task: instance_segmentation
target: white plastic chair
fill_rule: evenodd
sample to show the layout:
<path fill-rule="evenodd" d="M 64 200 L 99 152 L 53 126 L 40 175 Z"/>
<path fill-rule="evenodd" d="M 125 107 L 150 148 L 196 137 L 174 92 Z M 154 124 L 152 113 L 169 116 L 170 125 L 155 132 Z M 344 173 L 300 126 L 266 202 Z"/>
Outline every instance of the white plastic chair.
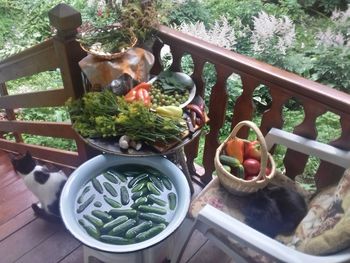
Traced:
<path fill-rule="evenodd" d="M 194 221 L 187 218 L 184 223 L 178 234 L 177 240 L 184 240 L 181 248 L 175 248 L 171 263 L 179 261 L 193 232 L 197 230 L 203 234 L 224 252 L 230 256 L 238 263 L 250 262 L 240 255 L 238 250 L 228 244 L 226 239 L 228 237 L 256 251 L 260 254 L 267 256 L 272 261 L 292 263 L 304 263 L 308 262 L 323 263 L 331 263 L 350 262 L 350 248 L 339 253 L 327 256 L 315 256 L 303 253 L 288 247 L 277 241 L 259 232 L 245 224 L 208 204 L 200 212 Z M 274 144 L 280 144 L 299 152 L 318 157 L 323 160 L 336 164 L 345 168 L 350 168 L 350 151 L 344 151 L 334 147 L 287 132 L 278 129 L 272 128 L 265 138 L 268 149 L 272 148 Z M 222 241 L 222 234 L 225 238 Z"/>

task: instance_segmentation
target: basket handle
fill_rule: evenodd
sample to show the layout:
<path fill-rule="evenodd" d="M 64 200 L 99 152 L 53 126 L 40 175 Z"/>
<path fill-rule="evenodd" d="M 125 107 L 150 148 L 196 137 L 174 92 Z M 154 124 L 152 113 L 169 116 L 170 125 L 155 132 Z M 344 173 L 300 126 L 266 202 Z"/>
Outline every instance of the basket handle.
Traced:
<path fill-rule="evenodd" d="M 241 121 L 234 127 L 230 135 L 225 141 L 225 144 L 230 138 L 235 138 L 238 132 L 242 127 L 247 126 L 253 130 L 256 134 L 261 147 L 260 171 L 257 177 L 250 181 L 256 181 L 261 180 L 262 176 L 265 181 L 267 179 L 266 174 L 266 170 L 268 158 L 266 142 L 263 135 L 258 127 L 254 122 L 248 121 Z"/>

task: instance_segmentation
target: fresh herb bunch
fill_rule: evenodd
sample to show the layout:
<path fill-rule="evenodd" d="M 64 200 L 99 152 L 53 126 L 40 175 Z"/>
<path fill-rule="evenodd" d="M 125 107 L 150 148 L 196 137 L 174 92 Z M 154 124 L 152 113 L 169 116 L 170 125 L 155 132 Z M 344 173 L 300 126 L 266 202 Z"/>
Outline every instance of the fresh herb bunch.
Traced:
<path fill-rule="evenodd" d="M 168 94 L 177 92 L 181 94 L 184 93 L 193 87 L 194 83 L 193 82 L 190 78 L 184 78 L 183 76 L 170 71 L 162 71 L 157 77 L 157 78 L 154 83 L 155 86 L 161 89 L 164 94 Z"/>

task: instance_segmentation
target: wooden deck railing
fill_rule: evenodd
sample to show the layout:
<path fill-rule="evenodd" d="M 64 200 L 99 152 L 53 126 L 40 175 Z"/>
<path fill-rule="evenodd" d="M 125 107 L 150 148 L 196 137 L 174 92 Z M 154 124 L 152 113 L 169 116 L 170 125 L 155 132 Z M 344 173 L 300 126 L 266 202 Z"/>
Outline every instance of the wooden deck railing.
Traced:
<path fill-rule="evenodd" d="M 203 155 L 203 165 L 206 172 L 199 178 L 206 183 L 210 181 L 214 166 L 213 160 L 216 148 L 219 144 L 218 136 L 220 128 L 224 125 L 226 111 L 233 111 L 233 117 L 230 121 L 232 126 L 242 120 L 251 119 L 254 113 L 253 94 L 255 88 L 261 84 L 265 85 L 269 88 L 272 99 L 271 107 L 263 113 L 261 124 L 261 130 L 265 135 L 271 127 L 283 128 L 282 109 L 284 104 L 293 98 L 301 102 L 303 106 L 305 117 L 301 124 L 294 128 L 294 133 L 312 139 L 317 138 L 316 119 L 327 111 L 332 112 L 340 116 L 340 127 L 342 132 L 340 137 L 329 143 L 343 149 L 350 150 L 350 95 L 335 90 L 325 86 L 239 54 L 218 47 L 164 26 L 160 26 L 158 34 L 159 38 L 153 46 L 153 52 L 156 58 L 155 64 L 152 70 L 153 75 L 159 73 L 163 68 L 160 55 L 161 49 L 165 43 L 170 46 L 173 59 L 171 70 L 181 71 L 181 59 L 186 54 L 190 54 L 193 60 L 194 68 L 192 76 L 197 86 L 197 94 L 204 96 L 205 92 L 210 92 L 209 113 L 209 131 L 205 136 L 205 143 Z M 0 138 L 0 148 L 11 151 L 22 152 L 29 148 L 40 159 L 49 160 L 71 166 L 76 166 L 86 158 L 86 152 L 83 144 L 72 130 L 69 124 L 63 123 L 48 123 L 24 122 L 13 120 L 11 109 L 19 107 L 31 107 L 61 105 L 69 97 L 79 97 L 83 92 L 78 61 L 85 55 L 74 38 L 77 27 L 81 24 L 80 14 L 65 5 L 60 5 L 50 11 L 50 22 L 58 30 L 55 37 L 31 49 L 25 51 L 0 63 L 0 79 L 1 87 L 0 108 L 7 109 L 9 121 L 0 121 L 0 131 L 17 133 L 16 142 L 10 142 Z M 64 89 L 28 94 L 7 96 L 5 82 L 14 79 L 59 67 L 61 71 Z M 24 144 L 19 135 L 24 132 L 41 135 L 76 139 L 78 144 L 78 153 L 62 151 Z M 292 178 L 301 173 L 308 160 L 307 156 L 288 150 L 284 161 L 288 175 Z M 322 161 L 316 176 L 317 186 L 323 186 L 338 179 L 344 170 Z M 226 87 L 227 80 L 233 72 L 241 77 L 243 92 L 237 100 L 233 109 L 226 109 L 229 95 Z M 213 87 L 206 87 L 203 78 L 203 70 L 206 62 L 212 63 L 215 67 L 217 75 L 217 81 Z M 198 153 L 199 140 L 186 147 L 187 160 L 192 174 L 197 174 L 193 162 Z M 248 131 L 243 129 L 238 136 L 244 138 L 248 135 Z M 69 16 L 64 15 L 67 8 L 69 9 Z"/>

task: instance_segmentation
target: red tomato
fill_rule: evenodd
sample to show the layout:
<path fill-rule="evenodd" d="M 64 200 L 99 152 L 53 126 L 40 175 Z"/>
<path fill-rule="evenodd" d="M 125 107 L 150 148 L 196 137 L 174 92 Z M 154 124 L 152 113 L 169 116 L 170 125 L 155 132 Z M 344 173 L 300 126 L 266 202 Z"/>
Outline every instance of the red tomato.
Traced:
<path fill-rule="evenodd" d="M 256 140 L 255 141 L 249 142 L 245 145 L 244 153 L 244 157 L 245 159 L 252 158 L 260 161 L 261 157 L 260 144 L 260 142 Z"/>
<path fill-rule="evenodd" d="M 260 170 L 260 162 L 258 160 L 251 158 L 247 158 L 249 159 L 245 159 L 243 163 L 244 169 L 245 170 L 247 174 L 251 175 L 258 174 Z"/>
<path fill-rule="evenodd" d="M 258 176 L 254 175 L 246 175 L 244 179 L 245 180 L 249 181 L 252 180 L 256 177 Z"/>
<path fill-rule="evenodd" d="M 271 169 L 268 167 L 267 166 L 265 171 L 266 175 L 269 175 L 271 173 Z"/>

